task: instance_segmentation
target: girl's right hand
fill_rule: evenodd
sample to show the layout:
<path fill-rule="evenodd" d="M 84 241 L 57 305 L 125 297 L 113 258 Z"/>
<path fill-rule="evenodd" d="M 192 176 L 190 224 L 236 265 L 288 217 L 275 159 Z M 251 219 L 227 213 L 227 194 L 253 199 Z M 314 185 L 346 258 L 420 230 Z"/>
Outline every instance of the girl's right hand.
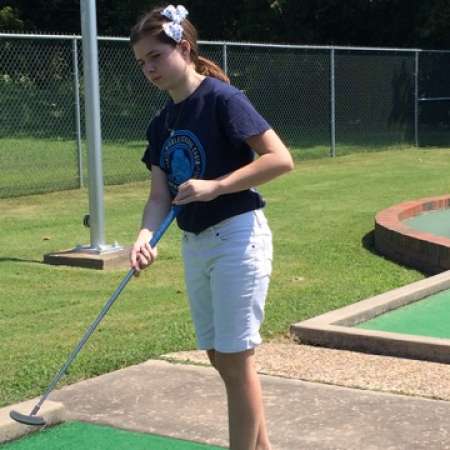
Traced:
<path fill-rule="evenodd" d="M 157 256 L 157 248 L 152 248 L 149 243 L 149 242 L 152 237 L 152 233 L 148 229 L 144 229 L 140 231 L 140 232 L 131 250 L 130 255 L 130 266 L 136 270 L 136 274 L 150 265 L 154 262 Z"/>

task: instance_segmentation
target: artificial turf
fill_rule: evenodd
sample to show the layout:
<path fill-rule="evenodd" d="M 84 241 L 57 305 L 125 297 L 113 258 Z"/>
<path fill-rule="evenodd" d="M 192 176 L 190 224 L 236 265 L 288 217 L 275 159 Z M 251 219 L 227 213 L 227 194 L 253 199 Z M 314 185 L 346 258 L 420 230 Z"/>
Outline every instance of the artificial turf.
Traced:
<path fill-rule="evenodd" d="M 58 426 L 52 427 L 15 441 L 0 446 L 1 450 L 120 450 L 198 450 L 218 450 L 222 447 L 213 446 L 182 440 L 112 428 L 112 427 L 79 422 L 69 422 Z"/>
<path fill-rule="evenodd" d="M 445 290 L 400 308 L 388 312 L 358 325 L 358 328 L 381 331 L 439 338 L 450 339 L 450 330 L 448 326 L 450 318 L 450 290 Z"/>

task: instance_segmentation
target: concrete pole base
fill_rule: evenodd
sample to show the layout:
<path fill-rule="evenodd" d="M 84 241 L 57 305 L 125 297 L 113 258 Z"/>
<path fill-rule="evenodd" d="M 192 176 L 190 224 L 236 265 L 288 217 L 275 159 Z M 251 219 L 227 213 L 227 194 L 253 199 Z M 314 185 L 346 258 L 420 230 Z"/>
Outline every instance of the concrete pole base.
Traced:
<path fill-rule="evenodd" d="M 43 258 L 44 263 L 52 265 L 62 265 L 80 267 L 100 270 L 119 269 L 129 268 L 129 256 L 130 248 L 118 247 L 115 249 L 102 252 L 94 251 L 85 247 L 78 247 L 74 249 L 45 254 Z"/>

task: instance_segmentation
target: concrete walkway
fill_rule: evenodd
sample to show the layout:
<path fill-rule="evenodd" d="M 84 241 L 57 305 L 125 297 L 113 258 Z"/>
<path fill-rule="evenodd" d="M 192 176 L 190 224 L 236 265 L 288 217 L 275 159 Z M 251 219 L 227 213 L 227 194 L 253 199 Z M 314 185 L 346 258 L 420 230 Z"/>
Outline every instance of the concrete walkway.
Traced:
<path fill-rule="evenodd" d="M 371 392 L 268 376 L 262 376 L 263 388 L 270 434 L 275 450 L 450 450 L 450 402 Z M 220 379 L 214 369 L 208 367 L 174 364 L 164 361 L 152 360 L 145 363 L 72 385 L 53 393 L 49 399 L 65 404 L 66 420 L 79 420 L 110 425 L 126 429 L 153 433 L 223 446 L 227 446 L 227 425 L 225 392 Z"/>

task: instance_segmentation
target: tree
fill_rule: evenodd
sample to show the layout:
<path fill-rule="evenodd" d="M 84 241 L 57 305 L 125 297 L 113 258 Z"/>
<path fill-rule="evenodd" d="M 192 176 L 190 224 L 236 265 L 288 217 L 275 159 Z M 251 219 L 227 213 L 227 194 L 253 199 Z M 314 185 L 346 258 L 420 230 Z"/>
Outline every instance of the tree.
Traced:
<path fill-rule="evenodd" d="M 23 21 L 24 25 L 23 30 L 29 32 L 69 34 L 79 33 L 80 25 L 79 0 L 12 0 L 5 0 L 5 2 L 15 6 Z"/>
<path fill-rule="evenodd" d="M 271 6 L 273 0 L 232 0 L 219 2 L 204 0 L 192 0 L 187 2 L 192 13 L 192 18 L 199 31 L 201 39 L 214 40 L 251 41 L 268 42 L 277 42 L 276 37 L 272 30 L 274 21 L 276 17 L 276 13 Z"/>
<path fill-rule="evenodd" d="M 296 44 L 404 47 L 422 47 L 442 49 L 450 49 L 450 0 L 353 0 L 182 0 L 190 13 L 190 17 L 199 30 L 201 40 L 219 40 L 271 42 Z M 70 34 L 80 34 L 80 0 L 2 0 L 3 7 L 0 11 L 0 29 Z M 154 6 L 163 4 L 171 0 L 96 0 L 99 35 L 127 36 L 130 29 L 140 15 Z"/>
<path fill-rule="evenodd" d="M 24 23 L 20 18 L 18 12 L 10 6 L 6 6 L 0 9 L 0 31 L 22 31 L 24 28 Z"/>
<path fill-rule="evenodd" d="M 450 34 L 449 30 L 450 16 L 450 0 L 435 0 L 433 7 L 429 10 L 425 20 L 418 26 L 418 32 L 421 42 L 426 46 L 430 48 L 439 48 L 450 49 Z"/>
<path fill-rule="evenodd" d="M 289 42 L 295 42 L 305 44 L 373 46 L 407 47 L 416 43 L 416 23 L 419 17 L 425 13 L 421 0 L 348 0 L 344 2 L 337 0 L 305 0 L 298 2 L 287 0 L 278 0 L 277 4 L 280 11 L 280 20 L 284 29 Z"/>

